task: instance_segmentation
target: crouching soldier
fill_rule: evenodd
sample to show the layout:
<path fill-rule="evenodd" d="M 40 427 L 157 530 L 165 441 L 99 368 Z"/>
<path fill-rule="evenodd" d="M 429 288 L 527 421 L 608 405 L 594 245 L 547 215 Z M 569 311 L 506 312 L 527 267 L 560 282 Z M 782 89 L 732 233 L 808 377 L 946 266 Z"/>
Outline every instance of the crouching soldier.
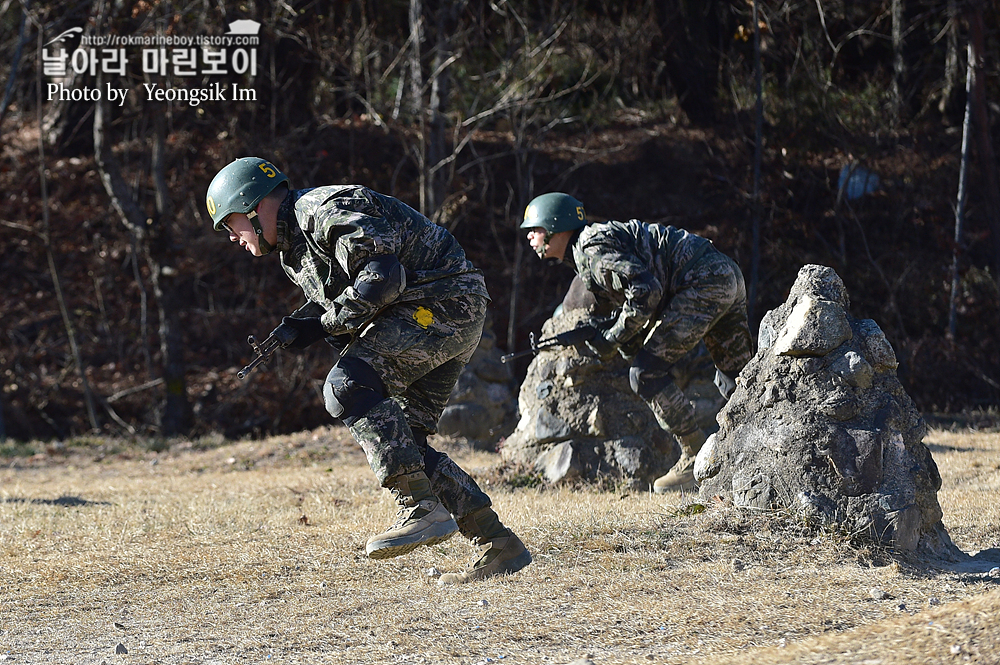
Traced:
<path fill-rule="evenodd" d="M 737 264 L 715 248 L 709 240 L 675 227 L 643 223 L 636 220 L 588 224 L 583 204 L 565 193 L 550 193 L 534 198 L 527 207 L 521 228 L 526 230 L 529 243 L 539 257 L 564 262 L 574 270 L 588 290 L 608 309 L 617 309 L 618 317 L 593 324 L 599 329 L 587 345 L 605 361 L 617 352 L 631 362 L 629 376 L 631 389 L 649 405 L 659 425 L 679 440 L 683 454 L 669 473 L 654 482 L 654 491 L 660 494 L 674 488 L 694 488 L 693 461 L 707 437 L 695 421 L 695 408 L 672 379 L 671 367 L 703 339 L 717 367 L 715 382 L 727 400 L 735 389 L 735 378 L 752 357 L 744 278 Z"/>
<path fill-rule="evenodd" d="M 303 290 L 308 302 L 273 331 L 284 347 L 303 348 L 321 340 L 335 338 L 345 347 L 327 377 L 324 388 L 326 410 L 345 424 L 364 451 L 378 481 L 392 492 L 399 507 L 395 521 L 386 531 L 370 538 L 365 549 L 370 558 L 383 559 L 408 553 L 416 547 L 442 542 L 459 531 L 482 549 L 476 562 L 465 572 L 445 574 L 438 580 L 444 584 L 458 584 L 521 570 L 532 558 L 518 537 L 500 522 L 489 498 L 451 458 L 427 445 L 453 387 L 480 340 L 489 298 L 482 273 L 476 270 L 452 235 L 400 201 L 355 184 L 291 190 L 286 176 L 269 162 L 256 157 L 238 159 L 220 170 L 208 188 L 207 206 L 216 230 L 228 232 L 230 241 L 256 256 L 276 253 L 287 276 Z"/>

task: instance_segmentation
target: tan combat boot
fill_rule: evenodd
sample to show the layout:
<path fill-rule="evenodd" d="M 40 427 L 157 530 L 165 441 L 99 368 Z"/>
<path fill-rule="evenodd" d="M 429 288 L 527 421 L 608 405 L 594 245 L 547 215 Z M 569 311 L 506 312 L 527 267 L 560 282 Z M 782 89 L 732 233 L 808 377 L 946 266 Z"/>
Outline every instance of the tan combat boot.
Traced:
<path fill-rule="evenodd" d="M 479 558 L 464 572 L 443 574 L 437 582 L 441 585 L 456 585 L 480 580 L 497 575 L 512 574 L 532 563 L 531 555 L 520 540 L 512 531 L 501 524 L 495 512 L 489 506 L 462 518 L 458 522 L 460 531 L 480 549 Z"/>
<path fill-rule="evenodd" d="M 371 537 L 366 544 L 367 555 L 374 559 L 384 559 L 403 555 L 422 545 L 431 545 L 445 541 L 458 531 L 458 526 L 449 512 L 430 490 L 429 480 L 423 470 L 414 473 L 397 476 L 390 480 L 388 487 L 392 492 L 399 507 L 395 522 L 384 532 Z"/>
<path fill-rule="evenodd" d="M 653 487 L 655 494 L 662 494 L 671 490 L 684 489 L 692 489 L 697 486 L 694 476 L 694 465 L 697 454 L 706 440 L 706 436 L 700 428 L 693 432 L 679 437 L 682 453 L 678 461 L 667 474 L 655 480 Z"/>

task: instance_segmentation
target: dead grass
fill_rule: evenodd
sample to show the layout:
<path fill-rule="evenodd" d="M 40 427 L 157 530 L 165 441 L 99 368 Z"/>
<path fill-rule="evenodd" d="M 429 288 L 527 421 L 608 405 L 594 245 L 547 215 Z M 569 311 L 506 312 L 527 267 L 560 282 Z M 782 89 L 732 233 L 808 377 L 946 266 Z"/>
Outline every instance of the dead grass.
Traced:
<path fill-rule="evenodd" d="M 596 663 L 851 663 L 998 662 L 1000 583 L 981 560 L 948 571 L 895 559 L 886 552 L 851 549 L 837 533 L 813 534 L 783 515 L 749 514 L 712 506 L 699 514 L 681 494 L 662 497 L 614 489 L 511 487 L 495 469 L 496 456 L 441 443 L 485 484 L 501 515 L 527 542 L 536 562 L 515 577 L 454 589 L 440 589 L 426 571 L 459 569 L 473 552 L 461 538 L 383 563 L 364 557 L 364 540 L 390 520 L 392 507 L 343 429 L 333 428 L 259 442 L 176 444 L 160 454 L 104 443 L 101 455 L 79 446 L 12 462 L 0 471 L 0 656 L 16 663 L 566 663 L 588 656 Z M 945 482 L 940 497 L 949 533 L 967 553 L 1000 546 L 1000 434 L 934 432 L 928 438 Z M 120 642 L 129 654 L 114 654 Z"/>

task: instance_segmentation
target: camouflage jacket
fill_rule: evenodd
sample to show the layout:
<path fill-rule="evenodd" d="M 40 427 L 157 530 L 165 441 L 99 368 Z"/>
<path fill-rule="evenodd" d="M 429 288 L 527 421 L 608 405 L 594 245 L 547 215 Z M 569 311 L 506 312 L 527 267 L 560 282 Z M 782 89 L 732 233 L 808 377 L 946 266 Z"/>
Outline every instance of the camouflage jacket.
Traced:
<path fill-rule="evenodd" d="M 309 302 L 296 312 L 296 316 L 320 316 L 324 328 L 332 335 L 353 331 L 365 322 L 376 314 L 369 304 L 361 300 L 353 286 L 359 272 L 377 255 L 394 254 L 406 270 L 406 287 L 396 301 L 403 302 L 438 300 L 462 294 L 474 294 L 489 298 L 482 272 L 474 267 L 457 241 L 448 231 L 400 201 L 358 185 L 338 185 L 290 191 L 279 209 L 277 248 L 285 274 L 302 289 Z"/>
<path fill-rule="evenodd" d="M 566 256 L 586 287 L 599 300 L 619 310 L 618 318 L 604 335 L 615 343 L 627 343 L 652 320 L 656 319 L 669 302 L 691 264 L 707 251 L 717 251 L 709 240 L 676 227 L 644 223 L 637 220 L 626 222 L 612 221 L 588 225 L 579 232 Z"/>

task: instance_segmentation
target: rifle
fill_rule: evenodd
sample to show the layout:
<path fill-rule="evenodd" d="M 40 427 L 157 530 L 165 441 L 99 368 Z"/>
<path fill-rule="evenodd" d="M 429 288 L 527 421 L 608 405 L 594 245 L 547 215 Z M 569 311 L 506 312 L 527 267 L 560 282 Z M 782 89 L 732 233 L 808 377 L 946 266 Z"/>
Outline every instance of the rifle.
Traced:
<path fill-rule="evenodd" d="M 281 347 L 283 340 L 272 332 L 262 343 L 258 343 L 256 338 L 252 333 L 248 338 L 248 342 L 252 347 L 256 355 L 251 361 L 237 373 L 237 377 L 242 380 L 259 365 L 267 361 L 277 348 Z"/>
<path fill-rule="evenodd" d="M 550 348 L 570 346 L 582 343 L 592 338 L 597 332 L 597 328 L 589 324 L 585 324 L 551 337 L 536 341 L 533 332 L 529 334 L 529 349 L 503 355 L 500 359 L 502 363 L 506 363 L 517 358 L 532 354 L 536 354 L 540 351 Z"/>
<path fill-rule="evenodd" d="M 259 343 L 254 335 L 249 335 L 248 342 L 256 354 L 249 364 L 244 367 L 237 373 L 237 377 L 242 380 L 258 366 L 268 361 L 270 357 L 277 349 L 285 346 L 293 341 L 298 333 L 293 327 L 280 323 L 263 342 Z M 308 301 L 304 305 L 290 314 L 294 318 L 302 318 L 316 315 L 325 311 L 315 303 Z"/>

